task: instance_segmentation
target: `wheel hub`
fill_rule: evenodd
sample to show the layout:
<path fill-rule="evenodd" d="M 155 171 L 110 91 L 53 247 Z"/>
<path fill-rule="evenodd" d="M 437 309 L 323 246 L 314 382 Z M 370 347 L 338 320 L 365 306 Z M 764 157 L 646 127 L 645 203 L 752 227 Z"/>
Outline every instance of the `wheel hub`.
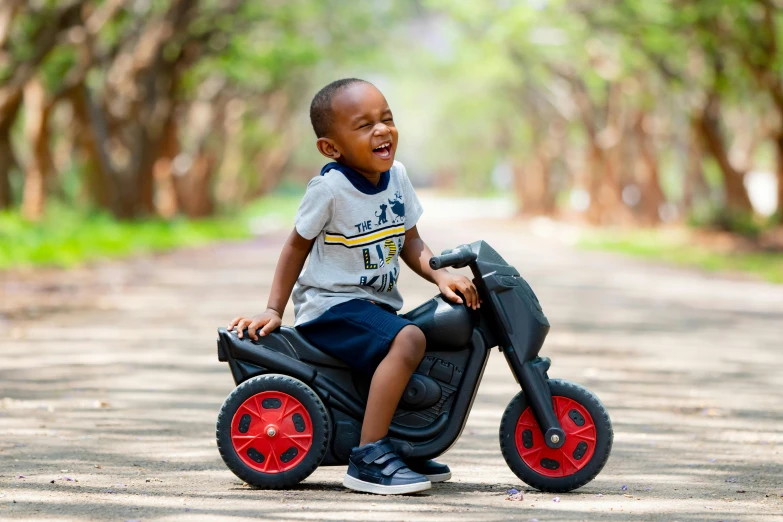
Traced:
<path fill-rule="evenodd" d="M 278 391 L 264 391 L 248 397 L 239 407 L 234 414 L 231 427 L 231 438 L 234 450 L 245 465 L 256 471 L 269 474 L 281 473 L 294 468 L 305 458 L 313 442 L 313 427 L 309 412 L 301 402 L 291 395 Z"/>
<path fill-rule="evenodd" d="M 563 431 L 563 436 L 553 433 L 542 434 L 531 407 L 527 407 L 520 416 L 515 431 L 515 444 L 520 457 L 529 468 L 542 475 L 549 477 L 563 477 L 572 475 L 584 467 L 591 459 L 595 449 L 597 432 L 594 422 L 588 411 L 578 402 L 564 396 L 553 396 L 553 408 Z"/>

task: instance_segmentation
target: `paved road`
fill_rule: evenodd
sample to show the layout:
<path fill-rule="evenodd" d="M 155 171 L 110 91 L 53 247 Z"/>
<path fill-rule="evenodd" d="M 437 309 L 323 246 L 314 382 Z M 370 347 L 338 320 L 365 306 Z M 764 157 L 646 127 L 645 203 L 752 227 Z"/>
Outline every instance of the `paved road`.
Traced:
<path fill-rule="evenodd" d="M 265 518 L 271 520 L 680 520 L 783 521 L 783 287 L 704 275 L 603 254 L 581 252 L 533 237 L 518 224 L 501 218 L 505 209 L 492 204 L 493 218 L 476 219 L 489 208 L 484 204 L 430 206 L 419 228 L 434 251 L 483 237 L 519 269 L 535 289 L 553 326 L 544 351 L 554 361 L 550 376 L 576 381 L 598 393 L 611 413 L 615 428 L 615 449 L 601 476 L 575 493 L 556 496 L 529 490 L 510 472 L 500 454 L 497 431 L 503 409 L 518 390 L 502 356 L 493 352 L 463 437 L 442 459 L 451 465 L 455 478 L 419 496 L 388 498 L 345 492 L 340 485 L 344 468 L 320 468 L 297 489 L 285 492 L 249 490 L 222 465 L 213 438 L 216 412 L 233 385 L 228 371 L 214 356 L 214 328 L 240 312 L 256 312 L 264 305 L 283 234 L 274 233 L 250 242 L 209 247 L 73 271 L 0 274 L 0 520 L 200 520 Z M 435 289 L 406 271 L 400 283 L 408 309 L 432 295 Z M 508 501 L 506 491 L 513 486 L 526 492 L 523 501 Z"/>

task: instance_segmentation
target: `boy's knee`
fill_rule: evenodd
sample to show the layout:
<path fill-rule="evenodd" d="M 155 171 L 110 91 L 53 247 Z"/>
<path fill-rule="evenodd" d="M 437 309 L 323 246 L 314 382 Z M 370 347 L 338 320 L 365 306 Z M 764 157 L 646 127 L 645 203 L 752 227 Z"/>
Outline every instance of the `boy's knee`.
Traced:
<path fill-rule="evenodd" d="M 412 367 L 418 366 L 424 356 L 426 348 L 426 339 L 422 331 L 417 326 L 409 325 L 402 328 L 395 338 L 395 344 L 398 345 L 400 354 L 406 361 Z"/>

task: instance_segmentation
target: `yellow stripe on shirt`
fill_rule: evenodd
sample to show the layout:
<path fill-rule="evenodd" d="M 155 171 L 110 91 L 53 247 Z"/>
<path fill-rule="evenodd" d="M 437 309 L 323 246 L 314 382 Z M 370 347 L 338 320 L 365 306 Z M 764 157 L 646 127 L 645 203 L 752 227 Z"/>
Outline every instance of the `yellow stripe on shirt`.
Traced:
<path fill-rule="evenodd" d="M 342 236 L 325 234 L 325 242 L 333 244 L 340 244 L 351 247 L 354 246 L 373 243 L 391 236 L 393 236 L 405 233 L 405 228 L 403 224 L 397 227 L 388 228 L 372 234 L 349 239 Z"/>

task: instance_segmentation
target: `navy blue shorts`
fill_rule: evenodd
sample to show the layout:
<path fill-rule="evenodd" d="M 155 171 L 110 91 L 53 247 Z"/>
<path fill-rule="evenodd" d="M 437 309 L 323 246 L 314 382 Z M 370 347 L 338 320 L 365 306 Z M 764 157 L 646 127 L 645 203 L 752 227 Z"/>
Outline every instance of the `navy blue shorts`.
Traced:
<path fill-rule="evenodd" d="M 373 373 L 378 365 L 388 353 L 392 342 L 401 329 L 414 323 L 400 316 L 390 307 L 361 299 L 354 299 L 330 308 L 316 319 L 298 326 L 297 330 L 311 343 L 324 352 L 344 362 L 353 369 Z"/>

